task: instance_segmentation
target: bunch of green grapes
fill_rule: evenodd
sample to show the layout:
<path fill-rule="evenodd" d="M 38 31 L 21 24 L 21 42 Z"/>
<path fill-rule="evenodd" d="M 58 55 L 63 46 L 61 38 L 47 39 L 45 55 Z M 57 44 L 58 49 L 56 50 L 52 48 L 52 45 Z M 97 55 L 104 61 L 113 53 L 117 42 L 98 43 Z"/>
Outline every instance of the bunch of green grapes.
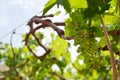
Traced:
<path fill-rule="evenodd" d="M 103 64 L 104 63 L 100 62 L 102 58 L 101 57 L 102 53 L 101 55 L 101 51 L 99 51 L 99 49 L 105 40 L 100 38 L 102 37 L 102 38 L 104 37 L 101 29 L 100 26 L 92 27 L 94 26 L 88 26 L 87 20 L 85 19 L 84 18 L 82 13 L 78 10 L 79 11 L 76 11 L 71 14 L 70 13 L 70 18 L 66 20 L 66 24 L 65 31 L 67 36 L 73 36 L 74 38 L 74 43 L 75 47 L 76 45 L 80 45 L 79 46 L 77 50 L 78 54 L 79 52 L 81 57 L 82 56 L 85 64 L 86 62 L 87 66 L 88 67 L 92 67 L 93 69 L 97 68 L 98 70 L 99 66 L 102 66 L 103 65 L 104 68 L 104 65 Z M 96 37 L 99 37 L 100 39 L 100 41 L 96 40 Z M 97 66 L 94 65 L 97 64 Z M 103 61 L 105 61 L 104 59 Z"/>
<path fill-rule="evenodd" d="M 92 27 L 88 26 L 87 20 L 85 19 L 84 18 L 82 13 L 81 10 L 78 10 L 70 14 L 70 18 L 66 20 L 66 24 L 65 31 L 67 36 L 73 36 L 74 38 L 74 45 L 79 45 L 79 47 L 77 51 L 83 53 L 87 54 L 92 55 L 95 53 L 98 47 L 96 47 L 97 43 L 96 39 L 95 38 L 96 31 L 97 27 Z"/>

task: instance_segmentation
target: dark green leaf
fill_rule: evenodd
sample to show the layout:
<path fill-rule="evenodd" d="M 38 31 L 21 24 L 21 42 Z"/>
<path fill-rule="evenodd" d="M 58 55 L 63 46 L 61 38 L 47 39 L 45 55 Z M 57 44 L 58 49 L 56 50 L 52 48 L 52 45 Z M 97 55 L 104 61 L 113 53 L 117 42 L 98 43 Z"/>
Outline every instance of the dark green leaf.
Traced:
<path fill-rule="evenodd" d="M 63 0 L 62 3 L 63 6 L 66 11 L 66 12 L 71 13 L 71 6 L 69 0 Z"/>

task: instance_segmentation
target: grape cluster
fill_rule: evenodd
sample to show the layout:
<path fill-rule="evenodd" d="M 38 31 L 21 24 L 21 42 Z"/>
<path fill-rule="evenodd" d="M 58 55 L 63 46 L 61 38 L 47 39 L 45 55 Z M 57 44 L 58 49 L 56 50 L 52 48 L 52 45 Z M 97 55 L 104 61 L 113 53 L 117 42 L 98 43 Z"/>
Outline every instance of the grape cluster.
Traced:
<path fill-rule="evenodd" d="M 96 46 L 95 46 L 97 43 L 94 37 L 95 32 L 96 31 L 92 29 L 93 27 L 90 28 L 90 26 L 88 26 L 87 21 L 88 20 L 84 19 L 83 14 L 81 14 L 80 10 L 78 10 L 76 11 L 72 13 L 71 13 L 70 17 L 72 18 L 67 19 L 66 22 L 66 28 L 65 26 L 66 35 L 71 36 L 75 37 L 74 38 L 74 45 L 79 45 L 79 47 L 77 51 L 83 53 L 94 53 L 96 49 Z"/>

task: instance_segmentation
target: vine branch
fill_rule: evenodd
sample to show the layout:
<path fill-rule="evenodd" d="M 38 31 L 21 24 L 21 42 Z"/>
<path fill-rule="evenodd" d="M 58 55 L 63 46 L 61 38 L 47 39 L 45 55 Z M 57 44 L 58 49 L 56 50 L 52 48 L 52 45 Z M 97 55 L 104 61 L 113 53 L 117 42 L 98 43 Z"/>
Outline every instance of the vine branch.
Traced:
<path fill-rule="evenodd" d="M 53 22 L 49 19 L 43 19 L 41 18 L 51 17 L 55 16 L 51 14 L 49 15 L 39 16 L 35 16 L 29 20 L 31 21 L 28 22 L 29 28 L 30 26 L 30 31 L 26 34 L 25 43 L 25 44 L 29 50 L 34 56 L 42 61 L 45 57 L 46 56 L 50 53 L 51 49 L 48 48 L 44 46 L 36 35 L 35 32 L 40 29 L 43 28 L 50 27 L 57 32 L 58 36 L 64 39 L 69 40 L 74 38 L 72 37 L 67 37 L 64 35 L 64 31 L 56 26 L 65 26 L 65 23 L 63 22 L 59 22 L 51 23 Z M 37 42 L 37 44 L 45 50 L 45 53 L 41 56 L 37 56 L 36 53 L 34 53 L 32 49 L 31 49 L 29 44 L 28 43 L 30 42 L 28 42 L 30 34 L 32 34 L 32 35 Z M 40 25 L 34 28 L 33 25 L 33 23 L 37 24 L 41 24 Z"/>
<path fill-rule="evenodd" d="M 10 38 L 10 45 L 12 52 L 13 56 L 13 60 L 11 66 L 13 67 L 15 60 L 15 53 L 12 42 L 13 36 L 15 34 L 15 30 L 13 30 L 13 31 Z"/>
<path fill-rule="evenodd" d="M 101 14 L 100 16 L 101 26 L 104 33 L 104 34 L 106 41 L 108 49 L 110 52 L 110 58 L 112 67 L 113 75 L 114 80 L 117 80 L 117 76 L 116 63 L 114 57 L 112 48 L 108 37 L 108 33 L 105 27 L 105 25 Z"/>
<path fill-rule="evenodd" d="M 17 69 L 26 65 L 27 64 L 29 60 L 26 60 L 26 61 L 22 63 L 17 66 L 6 71 L 0 71 L 0 73 L 9 73 Z"/>
<path fill-rule="evenodd" d="M 67 80 L 64 78 L 65 77 L 61 75 L 56 73 L 57 72 L 51 72 L 51 74 L 56 76 L 60 78 L 60 80 Z"/>

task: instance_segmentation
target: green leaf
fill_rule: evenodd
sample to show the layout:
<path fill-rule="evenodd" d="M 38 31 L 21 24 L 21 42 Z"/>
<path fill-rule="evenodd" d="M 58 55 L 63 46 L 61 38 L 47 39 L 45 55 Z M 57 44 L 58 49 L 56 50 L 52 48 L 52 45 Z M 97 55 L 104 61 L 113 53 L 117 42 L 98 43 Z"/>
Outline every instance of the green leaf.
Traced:
<path fill-rule="evenodd" d="M 60 14 L 61 12 L 62 11 L 57 11 L 55 14 L 56 16 Z"/>
<path fill-rule="evenodd" d="M 50 9 L 56 4 L 56 0 L 49 0 L 45 5 L 43 10 L 43 14 L 41 15 L 45 15 L 49 10 Z"/>
<path fill-rule="evenodd" d="M 85 8 L 84 15 L 85 20 L 87 18 L 92 18 L 93 17 L 98 13 L 99 9 L 97 6 L 96 8 L 94 7 L 90 8 L 89 6 L 86 10 Z"/>
<path fill-rule="evenodd" d="M 85 0 L 69 0 L 70 3 L 72 8 L 76 9 L 81 8 L 86 8 L 87 6 L 87 1 Z"/>
<path fill-rule="evenodd" d="M 59 67 L 62 73 L 64 69 L 67 64 L 66 60 L 63 58 L 60 62 L 59 59 L 56 63 Z"/>
<path fill-rule="evenodd" d="M 1 47 L 0 46 L 0 50 L 5 50 L 5 48 Z"/>
<path fill-rule="evenodd" d="M 87 0 L 88 7 L 87 7 L 84 12 L 84 16 L 85 20 L 87 18 L 93 18 L 96 14 L 99 15 L 97 14 L 102 14 L 107 10 L 110 8 L 110 4 L 108 3 L 112 0 L 103 0 L 105 1 L 101 0 Z"/>
<path fill-rule="evenodd" d="M 70 13 L 71 11 L 71 5 L 69 1 L 67 0 L 63 0 L 62 3 L 63 6 L 66 11 L 66 12 Z"/>
<path fill-rule="evenodd" d="M 113 15 L 105 15 L 104 17 L 104 21 L 106 25 L 115 24 L 117 21 L 117 16 L 119 15 L 115 14 L 111 14 Z"/>
<path fill-rule="evenodd" d="M 3 44 L 1 41 L 0 44 Z"/>
<path fill-rule="evenodd" d="M 56 57 L 58 60 L 60 56 L 64 54 L 68 53 L 68 43 L 63 39 L 57 36 L 55 40 L 53 40 L 52 44 L 51 42 L 52 50 L 52 54 L 56 55 Z"/>
<path fill-rule="evenodd" d="M 44 36 L 41 32 L 37 32 L 36 35 L 41 41 L 44 37 Z"/>

